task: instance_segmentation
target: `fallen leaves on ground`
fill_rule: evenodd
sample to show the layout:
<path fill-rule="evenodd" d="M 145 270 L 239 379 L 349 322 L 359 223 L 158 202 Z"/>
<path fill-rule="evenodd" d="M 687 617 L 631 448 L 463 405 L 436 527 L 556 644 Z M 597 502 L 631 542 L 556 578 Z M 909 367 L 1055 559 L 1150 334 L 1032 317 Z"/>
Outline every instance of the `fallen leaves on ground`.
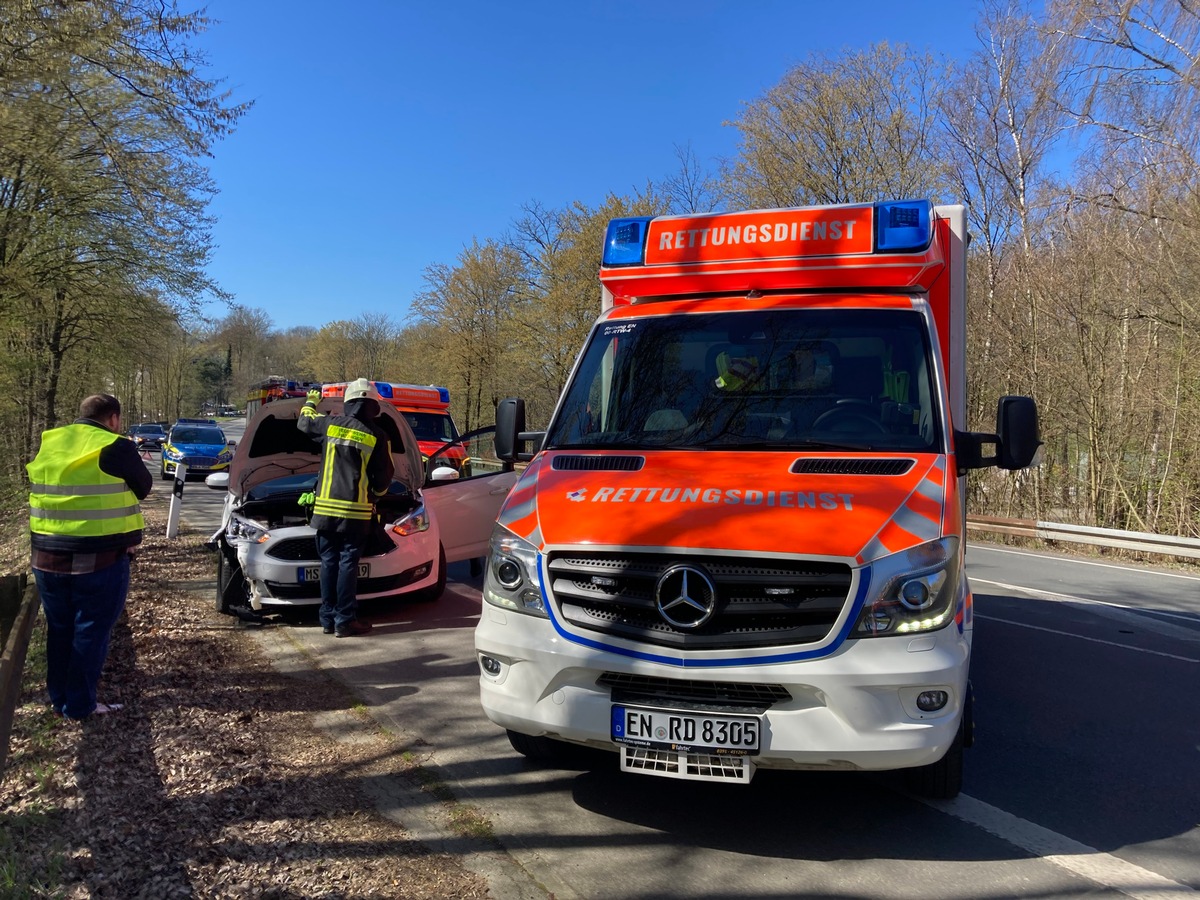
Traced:
<path fill-rule="evenodd" d="M 215 564 L 198 536 L 164 539 L 165 508 L 146 504 L 147 536 L 135 568 L 125 614 L 114 631 L 99 700 L 126 705 L 118 712 L 74 723 L 56 718 L 48 708 L 43 683 L 28 679 L 15 717 L 8 765 L 0 783 L 0 820 L 13 841 L 5 852 L 14 853 L 23 896 L 77 898 L 418 898 L 487 897 L 486 883 L 455 860 L 415 842 L 401 826 L 377 813 L 361 787 L 369 779 L 406 776 L 399 751 L 381 732 L 360 728 L 361 740 L 336 741 L 314 726 L 313 713 L 342 709 L 350 717 L 354 700 L 330 679 L 312 678 L 300 684 L 277 672 L 236 620 L 216 612 L 211 601 Z M 40 619 L 33 643 L 45 640 Z"/>

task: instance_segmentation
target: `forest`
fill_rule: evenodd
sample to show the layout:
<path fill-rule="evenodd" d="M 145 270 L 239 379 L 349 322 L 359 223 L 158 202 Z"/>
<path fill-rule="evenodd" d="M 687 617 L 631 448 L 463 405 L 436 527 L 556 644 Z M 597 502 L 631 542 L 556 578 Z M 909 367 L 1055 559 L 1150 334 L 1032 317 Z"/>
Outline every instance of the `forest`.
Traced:
<path fill-rule="evenodd" d="M 0 4 L 0 360 L 0 510 L 18 512 L 24 504 L 24 468 L 45 429 L 72 420 L 80 397 L 104 385 L 125 403 L 127 423 L 194 415 L 206 404 L 244 405 L 247 386 L 272 374 L 317 382 L 367 378 L 448 386 L 460 430 L 491 422 L 495 404 L 508 395 L 527 398 L 531 427 L 545 424 L 600 306 L 597 273 L 605 225 L 614 216 L 796 206 L 909 198 L 966 204 L 970 215 L 969 428 L 988 430 L 1000 394 L 1028 394 L 1038 400 L 1046 459 L 1037 470 L 971 475 L 970 508 L 979 513 L 1200 537 L 1200 5 L 1194 0 L 980 0 L 975 50 L 963 59 L 887 42 L 807 57 L 725 123 L 737 131 L 736 154 L 704 161 L 686 141 L 675 146 L 676 170 L 647 174 L 641 191 L 550 208 L 532 197 L 502 235 L 463 236 L 463 250 L 453 262 L 429 262 L 419 295 L 395 298 L 403 320 L 385 309 L 288 330 L 275 329 L 269 311 L 240 304 L 206 274 L 212 248 L 208 152 L 254 109 L 200 75 L 206 19 L 150 0 Z M 224 298 L 226 315 L 205 317 L 202 299 Z"/>

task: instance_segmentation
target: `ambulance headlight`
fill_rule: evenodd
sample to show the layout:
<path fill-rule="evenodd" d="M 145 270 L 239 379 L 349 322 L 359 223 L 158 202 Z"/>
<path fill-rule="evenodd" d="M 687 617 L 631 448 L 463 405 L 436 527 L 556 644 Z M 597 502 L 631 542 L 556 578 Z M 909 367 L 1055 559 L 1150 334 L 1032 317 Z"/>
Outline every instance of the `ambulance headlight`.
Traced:
<path fill-rule="evenodd" d="M 516 536 L 502 526 L 498 525 L 494 529 L 491 538 L 482 594 L 485 601 L 495 606 L 515 612 L 543 617 L 547 617 L 538 570 L 538 551 L 532 544 Z"/>
<path fill-rule="evenodd" d="M 907 635 L 938 630 L 953 621 L 959 584 L 959 538 L 952 536 L 920 545 L 882 559 L 873 565 L 872 589 L 850 636 L 855 637 L 871 637 L 893 635 Z"/>

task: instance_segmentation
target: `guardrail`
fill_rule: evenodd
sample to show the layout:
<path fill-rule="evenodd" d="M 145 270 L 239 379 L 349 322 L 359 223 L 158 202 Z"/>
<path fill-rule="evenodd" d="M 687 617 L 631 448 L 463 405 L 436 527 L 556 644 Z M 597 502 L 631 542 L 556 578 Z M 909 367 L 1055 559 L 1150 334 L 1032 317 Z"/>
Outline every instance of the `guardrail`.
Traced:
<path fill-rule="evenodd" d="M 1086 526 L 1053 523 L 1024 519 L 1007 519 L 979 516 L 967 516 L 967 530 L 1034 538 L 1050 541 L 1081 543 L 1097 546 L 1196 559 L 1200 559 L 1200 539 Z"/>
<path fill-rule="evenodd" d="M 0 656 L 0 773 L 4 770 L 7 759 L 13 717 L 21 689 L 26 654 L 39 606 L 39 597 L 35 581 L 26 575 L 0 577 L 0 618 L 12 622 Z"/>

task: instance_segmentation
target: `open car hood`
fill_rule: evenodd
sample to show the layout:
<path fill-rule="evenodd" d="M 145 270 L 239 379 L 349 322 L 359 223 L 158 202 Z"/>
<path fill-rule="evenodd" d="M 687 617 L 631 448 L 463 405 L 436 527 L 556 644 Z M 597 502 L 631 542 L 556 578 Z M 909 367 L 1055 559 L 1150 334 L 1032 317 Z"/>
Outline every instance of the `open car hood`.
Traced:
<path fill-rule="evenodd" d="M 230 466 L 229 490 L 239 499 L 255 486 L 269 480 L 291 474 L 316 473 L 320 462 L 319 445 L 299 430 L 296 422 L 306 401 L 298 398 L 276 401 L 263 405 L 248 423 Z M 380 425 L 392 435 L 392 453 L 395 469 L 394 480 L 404 484 L 415 496 L 424 482 L 424 471 L 420 449 L 410 427 L 399 412 L 386 403 L 380 403 Z M 343 401 L 339 398 L 324 398 L 317 406 L 318 413 L 328 415 L 342 415 Z"/>

